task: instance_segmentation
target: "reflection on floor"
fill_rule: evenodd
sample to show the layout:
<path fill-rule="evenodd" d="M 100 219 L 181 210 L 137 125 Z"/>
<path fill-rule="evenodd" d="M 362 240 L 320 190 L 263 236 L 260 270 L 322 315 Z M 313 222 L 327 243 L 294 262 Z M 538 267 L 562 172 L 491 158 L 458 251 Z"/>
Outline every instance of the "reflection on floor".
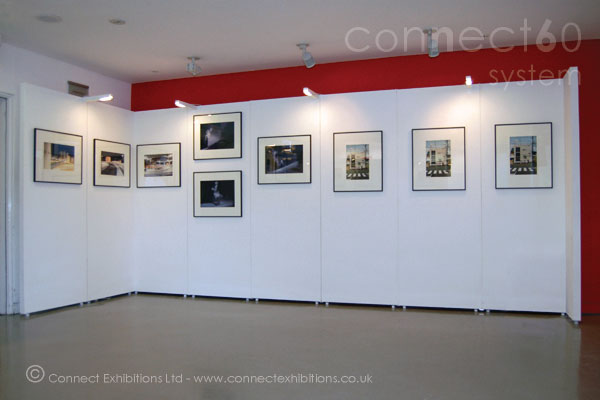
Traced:
<path fill-rule="evenodd" d="M 138 295 L 32 315 L 29 319 L 19 316 L 0 317 L 0 398 L 13 399 L 117 398 L 138 399 L 326 399 L 600 399 L 600 316 L 589 316 L 576 328 L 564 316 L 499 313 L 484 314 L 462 311 L 393 310 L 380 307 L 338 306 L 270 302 L 248 303 L 241 300 L 195 299 L 168 296 Z M 332 383 L 336 380 L 355 380 L 359 383 Z M 217 383 L 216 379 L 228 380 L 232 383 Z"/>

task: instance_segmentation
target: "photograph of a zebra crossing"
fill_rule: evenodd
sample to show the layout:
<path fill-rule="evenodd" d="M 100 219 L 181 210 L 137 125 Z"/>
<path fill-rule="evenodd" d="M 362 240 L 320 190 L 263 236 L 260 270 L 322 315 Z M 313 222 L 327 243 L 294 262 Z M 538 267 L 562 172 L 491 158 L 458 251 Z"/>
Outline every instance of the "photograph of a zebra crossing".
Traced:
<path fill-rule="evenodd" d="M 451 144 L 450 140 L 426 140 L 426 177 L 451 177 Z"/>
<path fill-rule="evenodd" d="M 369 179 L 369 144 L 353 144 L 346 146 L 346 178 L 352 180 L 356 180 Z"/>
<path fill-rule="evenodd" d="M 536 136 L 510 136 L 510 174 L 515 175 L 528 175 L 537 174 L 537 140 Z"/>

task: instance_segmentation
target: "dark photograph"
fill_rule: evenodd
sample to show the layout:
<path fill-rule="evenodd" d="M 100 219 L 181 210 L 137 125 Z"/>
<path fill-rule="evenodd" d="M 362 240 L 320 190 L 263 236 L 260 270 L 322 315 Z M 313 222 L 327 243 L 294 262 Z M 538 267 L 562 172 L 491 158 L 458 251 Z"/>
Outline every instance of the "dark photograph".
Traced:
<path fill-rule="evenodd" d="M 125 158 L 124 154 L 105 151 L 101 151 L 101 175 L 120 176 L 125 176 L 125 163 L 124 165 Z"/>
<path fill-rule="evenodd" d="M 278 174 L 299 173 L 303 173 L 303 145 L 274 145 L 274 146 L 265 146 L 265 170 L 266 174 Z"/>
<path fill-rule="evenodd" d="M 201 207 L 235 207 L 235 180 L 207 180 L 200 182 Z"/>
<path fill-rule="evenodd" d="M 510 175 L 532 175 L 537 174 L 537 136 L 518 136 L 516 137 L 510 137 Z"/>
<path fill-rule="evenodd" d="M 234 122 L 221 122 L 219 123 L 205 123 L 200 125 L 200 146 L 201 150 L 224 149 L 234 149 Z"/>

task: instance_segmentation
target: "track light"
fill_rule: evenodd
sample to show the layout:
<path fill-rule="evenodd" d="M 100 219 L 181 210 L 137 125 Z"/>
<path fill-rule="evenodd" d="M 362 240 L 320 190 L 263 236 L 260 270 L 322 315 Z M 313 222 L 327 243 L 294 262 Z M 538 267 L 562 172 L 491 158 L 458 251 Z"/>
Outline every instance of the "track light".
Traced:
<path fill-rule="evenodd" d="M 302 52 L 302 59 L 304 63 L 307 68 L 311 68 L 315 66 L 317 64 L 316 63 L 311 53 L 306 50 L 306 48 L 310 45 L 306 43 L 300 43 L 296 45 Z"/>
<path fill-rule="evenodd" d="M 175 100 L 174 105 L 180 108 L 184 108 L 199 109 L 197 108 L 201 105 L 197 105 L 189 103 L 179 100 Z"/>
<path fill-rule="evenodd" d="M 189 61 L 186 67 L 187 72 L 194 76 L 198 75 L 201 71 L 201 70 L 200 66 L 196 64 L 196 61 L 201 57 L 194 56 L 190 56 L 192 57 L 187 57 Z"/>
<path fill-rule="evenodd" d="M 433 39 L 433 34 L 437 30 L 433 28 L 428 28 L 423 30 L 423 32 L 427 34 L 427 40 L 428 54 L 430 58 L 434 58 L 438 56 L 440 54 L 437 40 Z"/>
<path fill-rule="evenodd" d="M 113 95 L 111 94 L 101 94 L 103 95 L 92 96 L 88 96 L 82 97 L 82 100 L 86 102 L 93 102 L 97 101 L 104 102 L 108 102 L 114 99 Z"/>
<path fill-rule="evenodd" d="M 303 94 L 309 97 L 318 98 L 320 95 L 309 88 L 308 87 L 304 87 L 303 90 Z"/>
<path fill-rule="evenodd" d="M 470 76 L 466 76 L 465 81 L 466 86 L 471 86 L 473 83 L 472 77 Z"/>

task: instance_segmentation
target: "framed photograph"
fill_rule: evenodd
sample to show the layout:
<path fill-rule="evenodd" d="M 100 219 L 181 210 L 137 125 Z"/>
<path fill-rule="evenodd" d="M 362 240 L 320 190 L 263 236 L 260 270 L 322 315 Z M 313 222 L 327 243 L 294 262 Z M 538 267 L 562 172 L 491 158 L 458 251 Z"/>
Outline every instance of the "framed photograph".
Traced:
<path fill-rule="evenodd" d="M 181 160 L 180 155 L 181 147 L 181 143 L 165 143 L 161 144 L 147 144 L 137 145 L 137 188 L 163 187 L 177 187 L 181 186 Z"/>
<path fill-rule="evenodd" d="M 83 136 L 35 128 L 34 131 L 34 182 L 41 182 L 71 184 L 82 184 L 82 158 Z"/>
<path fill-rule="evenodd" d="M 129 144 L 122 143 L 98 139 L 94 139 L 94 186 L 123 187 L 130 188 L 130 156 L 131 152 Z"/>
<path fill-rule="evenodd" d="M 361 132 L 341 132 L 333 134 L 334 162 L 334 192 L 354 192 L 383 191 L 382 144 L 382 131 L 363 131 Z"/>
<path fill-rule="evenodd" d="M 242 112 L 235 112 L 233 113 L 226 113 L 202 115 L 194 115 L 194 131 L 193 135 L 194 149 L 194 160 L 233 158 L 242 158 L 241 142 L 242 122 Z"/>
<path fill-rule="evenodd" d="M 297 135 L 294 136 L 258 137 L 258 184 L 311 183 L 311 135 Z"/>
<path fill-rule="evenodd" d="M 496 189 L 553 188 L 552 122 L 544 122 L 542 123 L 502 124 L 495 125 L 495 175 Z"/>
<path fill-rule="evenodd" d="M 215 171 L 213 172 L 195 172 L 193 176 L 194 184 L 194 217 L 242 217 L 242 171 Z"/>
<path fill-rule="evenodd" d="M 448 128 L 412 129 L 413 191 L 462 190 L 466 190 L 466 169 L 465 146 L 465 127 L 446 127 Z"/>

